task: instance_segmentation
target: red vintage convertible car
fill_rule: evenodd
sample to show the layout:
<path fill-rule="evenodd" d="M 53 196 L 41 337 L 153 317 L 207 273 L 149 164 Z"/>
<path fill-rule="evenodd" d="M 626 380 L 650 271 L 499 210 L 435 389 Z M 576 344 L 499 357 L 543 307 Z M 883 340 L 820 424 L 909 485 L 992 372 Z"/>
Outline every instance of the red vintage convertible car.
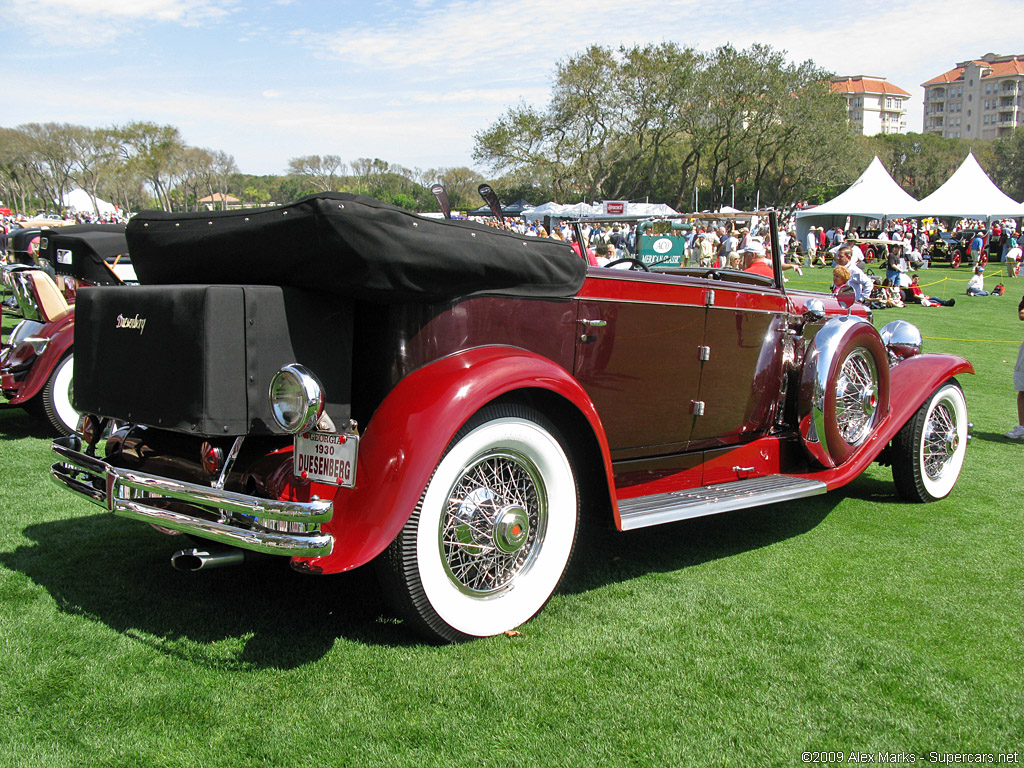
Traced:
<path fill-rule="evenodd" d="M 73 356 L 75 301 L 77 287 L 88 285 L 120 285 L 135 278 L 127 254 L 127 244 L 123 225 L 75 225 L 56 230 L 41 230 L 38 243 L 37 266 L 17 264 L 4 266 L 4 281 L 11 289 L 24 319 L 12 331 L 0 350 L 0 389 L 9 403 L 43 415 L 57 432 L 65 435 L 73 432 L 80 416 L 71 402 L 74 360 Z"/>
<path fill-rule="evenodd" d="M 327 193 L 277 208 L 202 214 L 140 213 L 127 233 L 140 288 L 83 288 L 78 299 L 75 399 L 84 416 L 77 434 L 54 442 L 56 481 L 114 513 L 201 541 L 173 555 L 178 568 L 195 569 L 242 561 L 249 551 L 282 555 L 304 574 L 331 574 L 374 563 L 396 608 L 412 627 L 431 638 L 452 641 L 507 632 L 536 615 L 556 589 L 573 553 L 581 516 L 625 530 L 806 497 L 843 486 L 876 460 L 892 465 L 897 493 L 916 502 L 950 494 L 962 467 L 968 438 L 967 405 L 955 376 L 973 371 L 963 358 L 923 353 L 916 328 L 900 320 L 877 332 L 863 306 L 845 307 L 829 296 L 787 289 L 777 252 L 767 275 L 728 269 L 674 268 L 658 273 L 631 259 L 626 270 L 587 266 L 565 243 L 504 232 L 481 225 L 428 219 L 364 198 Z M 103 441 L 110 419 L 124 423 Z"/>

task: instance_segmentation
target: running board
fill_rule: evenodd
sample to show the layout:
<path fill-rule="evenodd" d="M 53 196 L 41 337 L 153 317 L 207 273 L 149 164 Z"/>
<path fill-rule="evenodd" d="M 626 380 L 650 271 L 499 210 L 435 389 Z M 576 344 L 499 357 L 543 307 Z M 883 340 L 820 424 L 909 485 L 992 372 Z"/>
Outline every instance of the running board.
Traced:
<path fill-rule="evenodd" d="M 629 530 L 697 517 L 824 494 L 828 490 L 825 482 L 781 475 L 771 475 L 681 491 L 677 491 L 621 500 L 619 506 L 622 530 Z"/>

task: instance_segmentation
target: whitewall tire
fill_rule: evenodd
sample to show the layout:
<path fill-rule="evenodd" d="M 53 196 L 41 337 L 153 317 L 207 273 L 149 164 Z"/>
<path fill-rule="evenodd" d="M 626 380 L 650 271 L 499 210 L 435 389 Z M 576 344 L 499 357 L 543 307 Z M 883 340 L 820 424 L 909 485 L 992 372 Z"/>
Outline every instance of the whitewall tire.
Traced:
<path fill-rule="evenodd" d="M 435 640 L 454 641 L 500 634 L 528 621 L 546 604 L 562 578 L 575 545 L 579 513 L 579 493 L 571 459 L 553 424 L 535 410 L 514 404 L 487 406 L 458 432 L 437 466 L 414 513 L 384 557 L 391 576 L 383 579 L 399 609 L 417 630 Z"/>
<path fill-rule="evenodd" d="M 897 492 L 904 499 L 917 502 L 926 502 L 943 498 L 951 492 L 962 470 L 968 439 L 968 423 L 966 401 L 962 390 L 954 378 L 935 391 L 901 430 L 893 442 L 894 451 L 892 469 Z"/>
<path fill-rule="evenodd" d="M 73 395 L 73 354 L 68 353 L 56 365 L 45 385 L 42 394 L 42 400 L 44 412 L 54 429 L 63 435 L 70 435 L 75 431 L 79 418 L 79 414 L 72 405 Z"/>

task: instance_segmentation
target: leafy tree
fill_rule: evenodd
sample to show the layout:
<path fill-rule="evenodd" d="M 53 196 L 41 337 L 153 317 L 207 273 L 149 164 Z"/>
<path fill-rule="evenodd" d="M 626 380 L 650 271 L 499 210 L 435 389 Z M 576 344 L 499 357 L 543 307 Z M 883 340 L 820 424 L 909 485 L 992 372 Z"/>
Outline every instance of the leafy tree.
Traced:
<path fill-rule="evenodd" d="M 309 155 L 290 159 L 288 165 L 289 173 L 305 178 L 317 192 L 339 191 L 339 185 L 342 177 L 346 175 L 347 168 L 338 155 Z"/>
<path fill-rule="evenodd" d="M 132 122 L 118 130 L 130 165 L 151 185 L 162 209 L 168 211 L 173 210 L 169 195 L 173 179 L 180 171 L 180 167 L 186 147 L 177 128 L 170 126 L 162 126 L 148 122 Z"/>
<path fill-rule="evenodd" d="M 498 122 L 476 136 L 475 159 L 488 163 L 496 171 L 530 176 L 542 186 L 551 186 L 556 201 L 646 195 L 664 172 L 674 142 L 681 140 L 685 128 L 680 119 L 680 105 L 688 102 L 698 57 L 693 51 L 670 43 L 640 48 L 614 50 L 596 45 L 558 65 L 550 104 L 544 112 L 525 105 L 510 109 Z"/>
<path fill-rule="evenodd" d="M 51 207 L 63 212 L 63 198 L 71 190 L 71 177 L 75 163 L 75 141 L 84 129 L 68 124 L 48 123 L 44 124 L 32 123 L 18 127 L 27 139 L 28 156 L 31 162 L 30 177 L 38 194 Z"/>
<path fill-rule="evenodd" d="M 113 177 L 123 157 L 121 144 L 115 132 L 110 129 L 102 128 L 96 129 L 82 128 L 74 134 L 74 160 L 70 177 L 76 184 L 88 194 L 92 202 L 94 213 L 99 214 L 97 199 L 100 195 L 100 189 L 104 181 Z"/>
<path fill-rule="evenodd" d="M 20 201 L 18 208 L 22 211 L 28 211 L 28 202 L 33 192 L 34 161 L 28 137 L 21 129 L 2 128 L 0 132 L 0 188 L 3 192 L 4 199 L 9 202 Z"/>
<path fill-rule="evenodd" d="M 784 53 L 760 44 L 740 52 L 726 45 L 707 55 L 670 43 L 615 50 L 594 46 L 558 65 L 550 103 L 545 110 L 519 104 L 476 137 L 474 157 L 497 171 L 553 189 L 555 200 L 613 198 L 653 198 L 684 207 L 694 198 L 708 199 L 709 189 L 719 204 L 724 192 L 738 187 L 752 199 L 759 194 L 763 203 L 786 201 L 816 185 L 835 183 L 845 177 L 847 164 L 856 147 L 846 123 L 843 101 L 829 91 L 828 74 L 810 62 L 787 64 Z"/>
<path fill-rule="evenodd" d="M 991 149 L 993 158 L 990 175 L 994 182 L 1008 195 L 1015 200 L 1019 201 L 1024 200 L 1024 128 L 1019 127 L 994 142 Z"/>
<path fill-rule="evenodd" d="M 445 187 L 451 207 L 455 210 L 468 210 L 478 206 L 477 189 L 485 180 L 481 173 L 464 166 L 458 167 L 444 168 L 428 171 L 424 180 L 424 186 L 429 186 L 432 179 Z"/>

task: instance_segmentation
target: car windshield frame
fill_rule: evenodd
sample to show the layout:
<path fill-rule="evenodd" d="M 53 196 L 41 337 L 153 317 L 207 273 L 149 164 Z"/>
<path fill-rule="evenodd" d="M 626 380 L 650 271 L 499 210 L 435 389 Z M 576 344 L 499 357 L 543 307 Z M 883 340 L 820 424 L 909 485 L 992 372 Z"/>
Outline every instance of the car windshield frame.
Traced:
<path fill-rule="evenodd" d="M 770 247 L 766 247 L 766 254 L 771 260 L 773 275 L 769 283 L 766 276 L 727 266 L 717 267 L 705 267 L 689 264 L 660 267 L 658 262 L 648 265 L 649 272 L 653 274 L 685 275 L 720 279 L 724 275 L 744 275 L 744 281 L 750 280 L 754 284 L 769 286 L 785 293 L 785 282 L 782 276 L 782 255 L 779 248 L 779 237 L 778 214 L 773 210 L 756 211 L 680 213 L 666 216 L 631 216 L 597 215 L 568 220 L 576 242 L 584 242 L 583 226 L 592 224 L 613 225 L 617 223 L 640 224 L 647 222 L 654 224 L 667 222 L 670 229 L 681 234 L 701 225 L 715 227 L 743 222 L 751 229 L 766 222 L 769 228 Z"/>

